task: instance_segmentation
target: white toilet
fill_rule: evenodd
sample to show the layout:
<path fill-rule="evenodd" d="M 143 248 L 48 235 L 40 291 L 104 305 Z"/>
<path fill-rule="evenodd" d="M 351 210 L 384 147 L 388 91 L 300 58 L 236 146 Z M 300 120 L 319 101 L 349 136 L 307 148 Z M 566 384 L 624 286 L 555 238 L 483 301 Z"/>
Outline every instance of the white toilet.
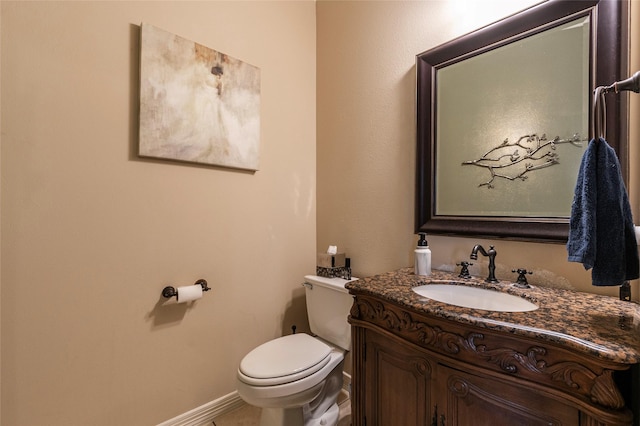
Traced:
<path fill-rule="evenodd" d="M 244 357 L 238 370 L 237 390 L 242 399 L 249 404 L 262 408 L 260 426 L 313 426 L 317 425 L 336 426 L 339 413 L 337 398 L 342 388 L 344 355 L 351 348 L 351 330 L 347 319 L 354 299 L 343 286 L 349 281 L 341 278 L 328 278 L 310 275 L 305 277 L 305 290 L 309 324 L 314 337 L 304 333 L 292 334 L 275 339 L 260 345 Z"/>

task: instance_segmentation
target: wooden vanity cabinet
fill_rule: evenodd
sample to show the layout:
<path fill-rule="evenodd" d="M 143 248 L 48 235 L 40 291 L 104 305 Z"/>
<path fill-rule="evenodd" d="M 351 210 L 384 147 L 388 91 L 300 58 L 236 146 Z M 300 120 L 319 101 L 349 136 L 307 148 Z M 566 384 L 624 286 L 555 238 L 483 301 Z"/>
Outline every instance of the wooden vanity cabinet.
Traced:
<path fill-rule="evenodd" d="M 579 410 L 524 386 L 511 384 L 488 376 L 471 374 L 450 368 L 439 364 L 436 385 L 441 390 L 443 398 L 441 411 L 437 414 L 442 422 L 437 424 L 468 426 L 491 426 L 504 425 L 515 426 L 580 425 L 580 414 Z"/>
<path fill-rule="evenodd" d="M 363 363 L 354 362 L 363 367 L 362 375 L 355 375 L 365 380 L 360 381 L 353 392 L 363 399 L 362 416 L 352 417 L 352 425 L 416 425 L 425 426 L 429 425 L 435 401 L 433 397 L 435 364 L 427 355 L 396 339 L 392 336 L 385 336 L 370 330 L 364 330 L 361 335 L 364 344 Z"/>
<path fill-rule="evenodd" d="M 500 333 L 418 313 L 370 295 L 356 295 L 349 320 L 352 326 L 353 345 L 352 398 L 352 425 L 357 426 L 514 426 L 557 425 L 593 426 L 634 425 L 632 412 L 626 407 L 625 398 L 616 385 L 613 375 L 628 373 L 629 366 L 617 365 L 507 333 Z"/>

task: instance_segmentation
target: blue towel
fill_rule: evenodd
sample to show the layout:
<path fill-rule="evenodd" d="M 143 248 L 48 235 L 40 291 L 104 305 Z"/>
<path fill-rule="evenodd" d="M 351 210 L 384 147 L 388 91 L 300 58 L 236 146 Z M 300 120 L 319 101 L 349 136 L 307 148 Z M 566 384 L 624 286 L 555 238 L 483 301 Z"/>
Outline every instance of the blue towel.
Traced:
<path fill-rule="evenodd" d="M 621 285 L 624 281 L 638 278 L 640 269 L 633 220 L 626 190 L 621 174 L 619 161 L 615 152 L 605 140 L 600 137 L 599 142 L 592 140 L 584 153 L 580 167 L 571 210 L 570 227 L 567 248 L 569 261 L 582 263 L 587 270 L 592 268 L 592 284 L 596 286 L 612 286 Z"/>

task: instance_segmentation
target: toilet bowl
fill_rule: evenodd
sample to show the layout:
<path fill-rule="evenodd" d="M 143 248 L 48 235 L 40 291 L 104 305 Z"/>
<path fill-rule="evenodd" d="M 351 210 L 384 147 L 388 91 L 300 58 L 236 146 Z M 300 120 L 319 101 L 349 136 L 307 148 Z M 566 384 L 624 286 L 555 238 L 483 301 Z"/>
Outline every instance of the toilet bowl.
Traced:
<path fill-rule="evenodd" d="M 346 351 L 350 348 L 350 327 L 346 319 L 353 300 L 344 287 L 347 279 L 305 276 L 307 304 L 312 332 L 316 329 L 326 336 L 330 336 L 330 342 L 320 336 L 301 333 L 284 336 L 267 342 L 254 349 L 242 359 L 237 372 L 237 390 L 242 399 L 249 404 L 262 408 L 260 426 L 313 426 L 317 425 L 336 426 L 339 416 L 337 398 L 342 388 L 344 359 Z M 315 321 L 311 321 L 311 315 L 315 316 Z"/>
<path fill-rule="evenodd" d="M 268 342 L 256 348 L 244 358 L 238 370 L 238 394 L 249 404 L 264 408 L 260 426 L 329 425 L 336 425 L 338 420 L 337 397 L 342 387 L 343 373 L 344 350 L 330 346 L 318 339 L 302 333 L 282 337 Z M 332 405 L 337 406 L 328 412 Z"/>

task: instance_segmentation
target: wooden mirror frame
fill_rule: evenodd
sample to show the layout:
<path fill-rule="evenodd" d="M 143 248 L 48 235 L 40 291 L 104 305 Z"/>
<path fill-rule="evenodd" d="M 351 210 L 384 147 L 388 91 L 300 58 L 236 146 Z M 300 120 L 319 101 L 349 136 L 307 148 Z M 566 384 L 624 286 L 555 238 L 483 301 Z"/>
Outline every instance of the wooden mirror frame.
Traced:
<path fill-rule="evenodd" d="M 463 57 L 467 58 L 510 43 L 547 29 L 549 24 L 570 17 L 590 16 L 591 35 L 589 80 L 591 92 L 598 86 L 611 84 L 627 77 L 628 25 L 628 2 L 615 0 L 590 0 L 580 1 L 550 0 L 420 54 L 416 58 L 417 82 L 417 140 L 415 232 L 463 236 L 473 236 L 531 241 L 566 242 L 568 237 L 569 217 L 564 218 L 483 216 L 453 216 L 437 215 L 435 211 L 435 147 L 436 133 L 435 82 L 438 65 Z M 627 160 L 626 145 L 628 134 L 627 104 L 625 95 L 615 95 L 607 99 L 607 140 L 618 154 L 626 182 Z"/>

